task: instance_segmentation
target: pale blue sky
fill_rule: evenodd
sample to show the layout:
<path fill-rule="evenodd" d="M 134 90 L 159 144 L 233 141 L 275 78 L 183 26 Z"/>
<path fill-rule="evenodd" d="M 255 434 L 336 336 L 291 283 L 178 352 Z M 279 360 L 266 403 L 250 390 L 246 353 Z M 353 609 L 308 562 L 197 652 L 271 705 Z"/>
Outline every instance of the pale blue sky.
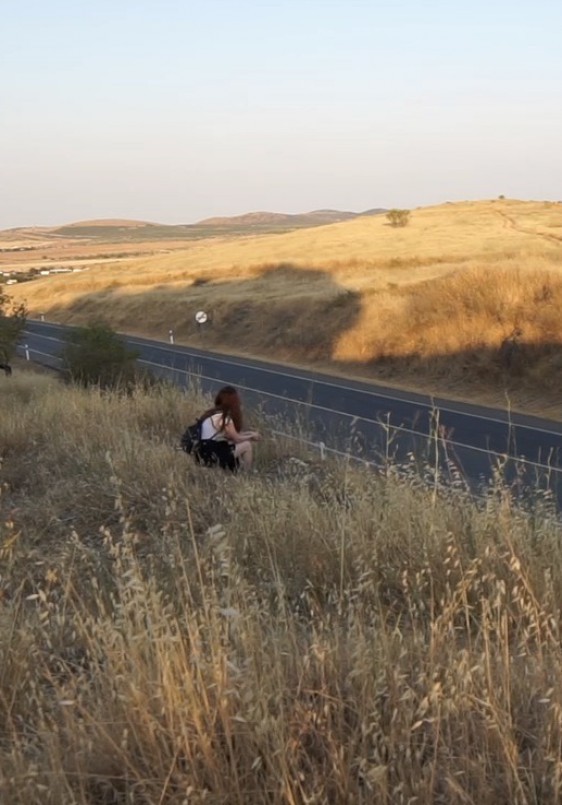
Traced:
<path fill-rule="evenodd" d="M 562 200 L 562 2 L 558 0 L 287 0 L 88 0 L 0 0 L 0 227 L 50 225 L 92 218 L 123 217 L 170 223 L 189 223 L 210 215 L 232 215 L 254 210 L 298 212 L 327 207 L 358 211 L 377 206 L 411 207 L 456 200 L 498 196 Z"/>

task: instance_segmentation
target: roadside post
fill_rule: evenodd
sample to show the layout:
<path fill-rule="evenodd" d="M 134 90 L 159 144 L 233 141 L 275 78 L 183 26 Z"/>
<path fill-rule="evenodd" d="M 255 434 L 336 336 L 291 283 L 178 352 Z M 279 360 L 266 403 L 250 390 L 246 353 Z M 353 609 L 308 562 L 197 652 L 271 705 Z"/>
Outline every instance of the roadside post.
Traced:
<path fill-rule="evenodd" d="M 169 332 L 169 342 L 172 344 L 174 344 L 174 333 L 172 329 L 170 329 Z"/>
<path fill-rule="evenodd" d="M 40 315 L 40 319 L 43 323 L 45 320 L 45 315 L 46 314 L 42 313 Z"/>
<path fill-rule="evenodd" d="M 30 361 L 30 352 L 28 344 L 26 344 L 28 343 L 24 344 L 25 357 L 26 361 Z"/>

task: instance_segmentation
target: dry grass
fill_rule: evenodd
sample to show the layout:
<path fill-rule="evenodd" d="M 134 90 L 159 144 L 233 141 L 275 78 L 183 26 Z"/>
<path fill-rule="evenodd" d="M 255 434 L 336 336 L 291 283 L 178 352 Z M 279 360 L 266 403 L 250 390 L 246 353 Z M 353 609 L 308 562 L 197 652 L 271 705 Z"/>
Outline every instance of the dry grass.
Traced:
<path fill-rule="evenodd" d="M 561 526 L 543 497 L 529 513 L 517 507 L 500 484 L 478 506 L 458 488 L 426 490 L 414 476 L 392 467 L 379 476 L 336 464 L 289 460 L 283 445 L 266 441 L 260 446 L 259 475 L 238 478 L 198 467 L 172 449 L 180 429 L 204 401 L 164 388 L 126 398 L 62 388 L 53 378 L 21 375 L 5 386 L 0 402 L 1 482 L 0 515 L 0 801 L 17 805 L 57 803 L 415 803 L 558 803 L 561 795 L 562 691 L 560 616 L 562 601 Z"/>
<path fill-rule="evenodd" d="M 442 205 L 413 211 L 410 225 L 398 231 L 388 225 L 384 216 L 367 217 L 333 225 L 283 234 L 203 240 L 167 254 L 151 255 L 121 264 L 100 266 L 82 274 L 37 281 L 10 290 L 19 298 L 25 297 L 32 312 L 66 323 L 81 323 L 100 316 L 121 330 L 164 339 L 172 327 L 179 343 L 200 343 L 193 316 L 201 307 L 211 314 L 213 322 L 205 331 L 204 343 L 210 347 L 316 365 L 454 396 L 469 397 L 503 405 L 507 388 L 513 407 L 560 418 L 558 394 L 562 368 L 562 328 L 558 314 L 562 285 L 562 204 L 499 200 Z M 514 374 L 507 376 L 497 354 L 501 343 L 514 327 L 521 327 L 527 354 Z"/>

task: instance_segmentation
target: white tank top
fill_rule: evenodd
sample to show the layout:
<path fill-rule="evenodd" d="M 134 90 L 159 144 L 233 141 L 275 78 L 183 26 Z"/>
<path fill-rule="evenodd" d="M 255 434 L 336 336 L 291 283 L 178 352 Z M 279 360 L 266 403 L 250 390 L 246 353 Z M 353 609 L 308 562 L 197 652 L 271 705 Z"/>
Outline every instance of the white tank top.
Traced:
<path fill-rule="evenodd" d="M 217 412 L 204 420 L 201 426 L 201 440 L 207 440 L 212 439 L 216 441 L 228 441 L 224 431 L 221 431 L 221 427 L 223 420 L 223 415 L 221 412 Z M 231 417 L 225 417 L 225 424 L 230 424 L 231 420 Z"/>

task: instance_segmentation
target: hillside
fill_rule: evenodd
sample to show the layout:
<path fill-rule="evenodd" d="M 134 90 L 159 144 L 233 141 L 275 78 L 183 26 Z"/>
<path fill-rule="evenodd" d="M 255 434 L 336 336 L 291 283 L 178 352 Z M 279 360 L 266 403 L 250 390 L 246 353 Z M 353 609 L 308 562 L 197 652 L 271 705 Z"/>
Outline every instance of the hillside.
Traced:
<path fill-rule="evenodd" d="M 313 226 L 319 226 L 348 220 L 367 215 L 381 214 L 386 211 L 381 208 L 358 213 L 354 212 L 333 210 L 317 210 L 301 214 L 286 214 L 266 212 L 254 212 L 232 217 L 213 217 L 198 222 L 197 226 L 203 226 L 233 228 L 244 227 L 255 228 L 278 227 L 297 228 Z"/>
<path fill-rule="evenodd" d="M 261 427 L 255 474 L 234 476 L 202 467 L 174 448 L 183 426 L 210 402 L 165 386 L 127 396 L 68 387 L 47 376 L 27 376 L 25 370 L 0 383 L 0 559 L 0 725 L 0 801 L 5 805 L 126 805 L 347 803 L 481 805 L 556 805 L 559 801 L 560 708 L 562 700 L 562 525 L 540 492 L 531 513 L 517 504 L 499 481 L 481 506 L 459 486 L 423 485 L 413 467 L 376 473 L 346 462 L 320 461 L 296 440 L 273 437 L 266 424 L 246 409 L 247 423 Z"/>
<path fill-rule="evenodd" d="M 62 322 L 75 323 L 102 316 L 118 329 L 163 339 L 172 328 L 178 341 L 328 368 L 432 392 L 506 405 L 506 394 L 514 407 L 560 417 L 559 392 L 562 374 L 562 204 L 501 200 L 450 204 L 413 210 L 410 224 L 401 230 L 390 227 L 384 215 L 363 216 L 334 224 L 282 233 L 216 237 L 199 240 L 165 253 L 149 254 L 114 265 L 91 266 L 88 272 L 63 278 L 49 277 L 13 289 L 14 297 L 27 299 L 31 312 Z M 516 366 L 502 364 L 501 344 L 516 328 L 521 331 Z M 192 317 L 199 308 L 207 311 L 213 323 L 201 334 Z"/>
<path fill-rule="evenodd" d="M 69 229 L 78 228 L 87 228 L 106 227 L 111 228 L 116 227 L 126 229 L 126 228 L 133 229 L 146 226 L 152 226 L 157 224 L 145 221 L 125 219 L 94 219 L 86 221 L 82 221 L 66 224 L 65 227 Z M 54 227 L 51 231 L 55 233 L 60 230 Z"/>
<path fill-rule="evenodd" d="M 0 231 L 0 271 L 35 272 L 49 268 L 44 261 L 60 267 L 76 268 L 94 260 L 105 265 L 144 255 L 157 255 L 183 249 L 191 242 L 209 239 L 240 238 L 266 234 L 280 234 L 300 229 L 309 229 L 365 215 L 381 214 L 382 210 L 374 209 L 361 213 L 343 212 L 335 210 L 321 210 L 295 215 L 268 212 L 250 213 L 238 216 L 211 218 L 192 224 L 164 224 L 137 220 L 119 219 L 97 219 L 74 222 L 54 227 L 22 227 Z"/>
<path fill-rule="evenodd" d="M 192 224 L 168 224 L 126 219 L 96 219 L 75 222 L 53 227 L 23 227 L 0 231 L 0 249 L 5 244 L 12 243 L 35 245 L 38 237 L 45 246 L 52 240 L 60 244 L 61 239 L 68 239 L 72 242 L 87 239 L 98 243 L 111 242 L 131 242 L 191 240 L 221 234 L 239 235 L 285 231 L 296 229 L 315 227 L 352 219 L 365 215 L 374 215 L 382 213 L 384 209 L 374 209 L 359 213 L 334 210 L 320 210 L 299 214 L 286 214 L 271 212 L 253 212 L 235 216 L 207 218 Z"/>

